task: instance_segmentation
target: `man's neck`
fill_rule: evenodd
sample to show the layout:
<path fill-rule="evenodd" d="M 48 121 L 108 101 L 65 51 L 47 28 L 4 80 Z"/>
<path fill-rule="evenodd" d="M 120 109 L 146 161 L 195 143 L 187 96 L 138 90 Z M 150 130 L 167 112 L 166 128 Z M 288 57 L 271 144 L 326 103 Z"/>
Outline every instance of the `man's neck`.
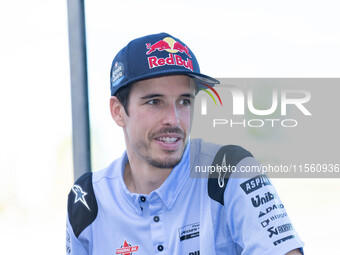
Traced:
<path fill-rule="evenodd" d="M 160 187 L 169 175 L 173 169 L 169 168 L 165 169 L 158 168 L 148 165 L 135 165 L 128 161 L 125 167 L 124 176 L 124 181 L 128 189 L 132 193 L 145 194 L 149 194 L 153 191 Z"/>

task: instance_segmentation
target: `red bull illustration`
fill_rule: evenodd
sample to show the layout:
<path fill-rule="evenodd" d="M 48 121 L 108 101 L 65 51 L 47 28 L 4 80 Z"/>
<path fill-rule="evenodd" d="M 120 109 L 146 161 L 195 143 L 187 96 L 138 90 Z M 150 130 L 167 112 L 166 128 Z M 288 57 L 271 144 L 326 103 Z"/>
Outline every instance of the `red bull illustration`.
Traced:
<path fill-rule="evenodd" d="M 171 48 L 168 42 L 164 41 L 165 40 L 161 40 L 157 42 L 156 43 L 151 45 L 152 44 L 148 43 L 146 45 L 147 49 L 149 49 L 149 50 L 146 54 L 148 55 L 157 50 L 160 51 L 166 50 L 167 49 L 171 49 Z"/>
<path fill-rule="evenodd" d="M 173 48 L 175 50 L 177 50 L 182 53 L 185 52 L 191 59 L 191 56 L 189 52 L 189 50 L 187 46 L 183 46 L 181 43 L 177 42 L 175 42 Z"/>

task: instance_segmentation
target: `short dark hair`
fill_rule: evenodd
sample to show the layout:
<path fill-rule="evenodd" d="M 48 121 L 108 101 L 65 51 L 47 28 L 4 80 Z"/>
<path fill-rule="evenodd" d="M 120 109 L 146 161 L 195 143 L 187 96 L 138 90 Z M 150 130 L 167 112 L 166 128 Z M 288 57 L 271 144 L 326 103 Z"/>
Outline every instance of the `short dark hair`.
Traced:
<path fill-rule="evenodd" d="M 116 93 L 115 95 L 123 106 L 125 111 L 127 115 L 129 115 L 128 110 L 128 106 L 130 93 L 133 86 L 133 84 L 129 84 L 131 85 L 124 86 L 119 89 Z"/>

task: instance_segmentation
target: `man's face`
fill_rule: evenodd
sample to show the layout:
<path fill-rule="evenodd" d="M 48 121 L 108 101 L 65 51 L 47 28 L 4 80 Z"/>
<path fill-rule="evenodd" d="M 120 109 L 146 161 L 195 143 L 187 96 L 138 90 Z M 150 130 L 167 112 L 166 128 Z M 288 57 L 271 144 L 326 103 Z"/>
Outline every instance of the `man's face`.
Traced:
<path fill-rule="evenodd" d="M 180 161 L 190 132 L 191 112 L 195 95 L 193 85 L 190 85 L 190 78 L 185 75 L 174 75 L 150 79 L 137 82 L 133 85 L 130 94 L 128 107 L 129 115 L 124 114 L 124 131 L 127 149 L 129 154 L 129 160 L 136 160 L 136 162 L 146 162 L 151 165 L 160 168 L 173 168 Z"/>

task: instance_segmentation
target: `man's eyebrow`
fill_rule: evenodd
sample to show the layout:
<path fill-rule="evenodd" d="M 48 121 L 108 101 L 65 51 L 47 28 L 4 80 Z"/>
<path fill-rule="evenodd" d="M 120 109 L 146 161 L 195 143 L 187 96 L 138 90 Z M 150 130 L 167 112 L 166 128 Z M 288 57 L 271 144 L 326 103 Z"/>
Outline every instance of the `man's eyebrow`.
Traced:
<path fill-rule="evenodd" d="M 148 99 L 149 99 L 157 97 L 164 97 L 164 95 L 160 94 L 150 94 L 146 95 L 140 98 L 143 100 Z M 183 97 L 194 98 L 196 97 L 192 94 L 190 93 L 186 93 L 179 96 Z"/>
<path fill-rule="evenodd" d="M 144 100 L 145 99 L 150 99 L 156 97 L 164 97 L 164 95 L 158 94 L 150 94 L 146 95 L 140 98 Z"/>
<path fill-rule="evenodd" d="M 187 94 L 183 94 L 180 96 L 186 97 L 193 98 L 194 100 L 195 96 L 196 95 L 189 93 Z"/>

